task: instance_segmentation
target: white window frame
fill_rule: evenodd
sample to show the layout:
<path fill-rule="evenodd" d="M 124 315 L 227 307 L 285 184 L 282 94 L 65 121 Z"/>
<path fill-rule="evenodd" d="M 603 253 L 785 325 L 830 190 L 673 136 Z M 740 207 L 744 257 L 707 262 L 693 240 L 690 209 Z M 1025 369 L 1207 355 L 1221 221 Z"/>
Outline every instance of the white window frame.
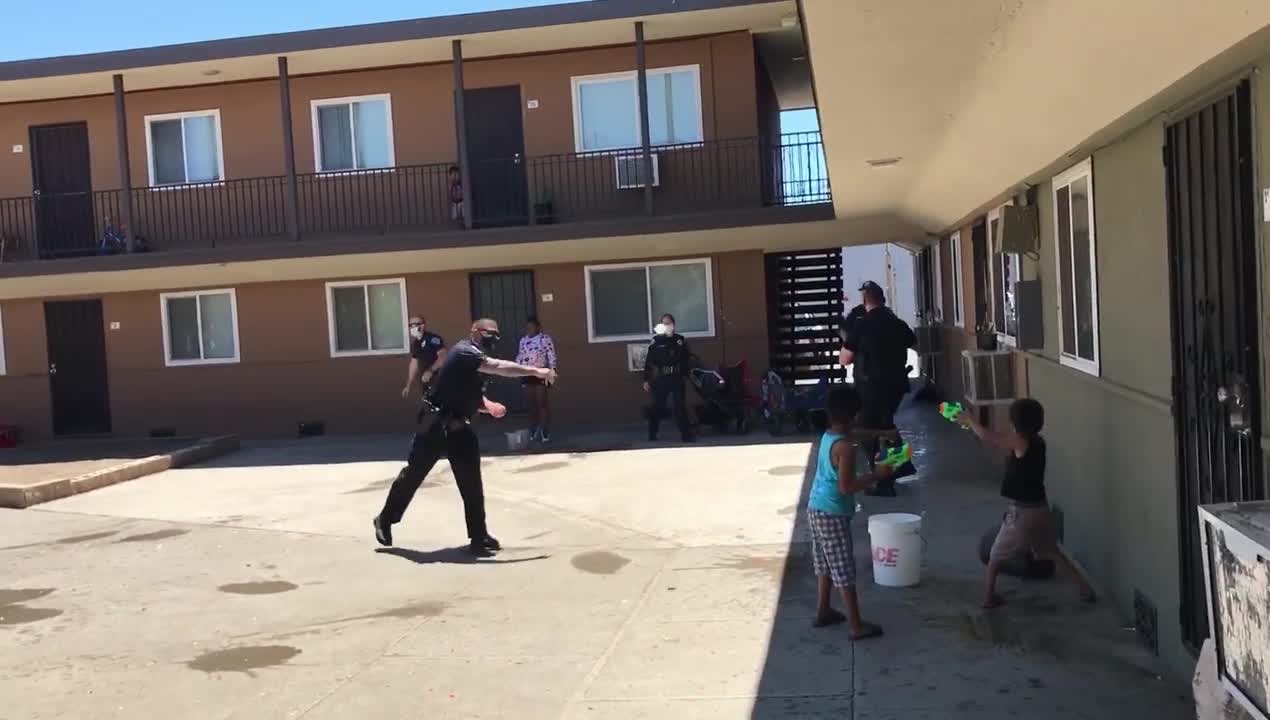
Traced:
<path fill-rule="evenodd" d="M 6 353 L 4 340 L 3 317 L 2 308 L 0 308 L 0 376 L 7 375 Z"/>
<path fill-rule="evenodd" d="M 943 303 L 942 262 L 942 240 L 933 244 L 932 249 L 933 282 L 932 297 L 933 309 L 937 317 L 936 325 L 944 325 Z"/>
<path fill-rule="evenodd" d="M 1021 269 L 1020 255 L 1016 253 L 996 253 L 995 249 L 1000 241 L 993 233 L 992 228 L 993 220 L 997 222 L 998 233 L 1002 229 L 1004 207 L 1015 205 L 1011 199 L 989 211 L 985 224 L 988 242 L 989 282 L 989 291 L 986 304 L 989 318 L 995 325 L 996 313 L 995 301 L 997 288 L 997 271 L 1000 270 L 1003 283 L 1008 269 L 1014 284 L 1018 282 Z M 1008 347 L 1017 347 L 1017 296 L 1016 298 L 1016 331 L 1014 335 L 1009 334 L 1007 326 L 994 327 L 999 343 Z M 1008 288 L 1002 287 L 1001 292 L 1004 304 Z M 1001 310 L 1004 319 L 1009 306 Z"/>
<path fill-rule="evenodd" d="M 223 288 L 193 291 L 161 293 L 160 298 L 165 366 L 170 367 L 197 365 L 213 365 L 236 364 L 240 362 L 241 350 L 236 292 L 234 288 Z M 204 353 L 201 318 L 201 303 L 197 302 L 200 296 L 229 295 L 231 304 L 231 311 L 234 345 L 234 355 L 229 358 L 174 359 L 172 355 L 168 301 L 171 299 L 196 298 L 196 319 L 199 338 L 199 349 L 200 355 Z"/>
<path fill-rule="evenodd" d="M 220 109 L 213 109 L 150 115 L 144 117 L 146 147 L 147 151 L 149 185 L 152 190 L 169 190 L 192 186 L 201 187 L 223 185 L 226 179 L 224 160 L 224 148 Z M 184 127 L 182 122 L 182 153 L 187 181 L 183 183 L 174 183 L 158 184 L 156 180 L 156 162 L 151 127 L 154 122 L 177 120 L 194 117 L 206 117 L 213 117 L 215 126 L 217 170 L 220 180 L 210 181 L 188 181 L 188 159 L 184 139 Z"/>
<path fill-rule="evenodd" d="M 950 261 L 952 280 L 953 318 L 955 326 L 965 329 L 965 315 L 963 287 L 963 266 L 962 257 L 961 230 L 956 230 L 949 237 L 951 254 Z"/>
<path fill-rule="evenodd" d="M 1061 364 L 1095 376 L 1100 376 L 1100 337 L 1095 216 L 1095 202 L 1092 159 L 1087 158 L 1083 161 L 1054 177 L 1051 183 L 1051 199 L 1054 205 L 1055 265 L 1058 311 L 1059 315 L 1058 330 L 1059 360 Z M 1059 228 L 1058 217 L 1058 191 L 1084 177 L 1088 187 L 1088 225 L 1089 231 L 1091 314 L 1093 345 L 1093 361 L 1086 359 L 1064 347 L 1063 322 L 1065 312 L 1075 311 L 1067 306 L 1075 302 L 1075 298 L 1063 298 L 1061 274 L 1062 270 L 1061 243 L 1058 237 Z M 1073 292 L 1076 286 L 1074 245 L 1070 268 L 1073 276 Z M 1073 317 L 1075 334 L 1080 335 L 1075 323 L 1079 319 Z M 1069 201 L 1069 214 L 1073 205 Z"/>
<path fill-rule="evenodd" d="M 330 357 L 335 358 L 372 356 L 401 355 L 408 354 L 410 345 L 408 330 L 408 301 L 404 277 L 375 279 L 326 282 L 325 289 L 327 308 Z M 379 350 L 373 349 L 370 335 L 372 331 L 368 285 L 387 285 L 397 283 L 401 296 L 401 313 L 400 324 L 402 332 L 403 348 L 383 349 Z M 334 311 L 334 298 L 333 289 L 343 287 L 362 287 L 365 298 L 367 337 L 367 350 L 341 351 L 337 349 L 336 317 Z"/>
<path fill-rule="evenodd" d="M 576 76 L 571 77 L 575 147 L 576 153 L 601 153 L 619 150 L 627 150 L 640 145 L 641 105 L 639 99 L 638 71 L 626 71 L 622 72 Z M 581 105 L 579 101 L 579 90 L 582 85 L 608 82 L 631 79 L 635 98 L 637 135 L 634 146 L 617 146 L 602 148 L 584 148 L 582 126 Z M 700 64 L 649 68 L 646 73 L 650 84 L 654 76 L 678 72 L 692 72 L 697 103 L 697 136 L 700 140 L 684 143 L 669 143 L 670 145 L 704 143 L 704 108 L 702 97 L 700 74 Z M 650 138 L 650 146 L 662 147 L 652 143 Z"/>
<path fill-rule="evenodd" d="M 586 298 L 586 312 L 588 343 L 630 342 L 650 339 L 652 335 L 653 317 L 651 282 L 649 275 L 651 268 L 680 265 L 704 265 L 707 305 L 708 328 L 704 331 L 682 332 L 683 336 L 689 338 L 715 337 L 715 303 L 713 281 L 712 262 L 708 257 L 665 261 L 588 265 L 584 267 L 584 279 Z M 648 333 L 607 336 L 597 336 L 594 332 L 594 319 L 592 289 L 592 273 L 598 272 L 625 270 L 643 267 L 645 272 L 648 291 L 646 301 L 650 327 Z"/>
<path fill-rule="evenodd" d="M 393 113 L 390 93 L 335 98 L 315 99 L 311 101 L 311 128 L 312 134 L 314 171 L 320 175 L 342 175 L 392 172 L 396 166 L 394 135 L 395 120 Z M 354 159 L 354 168 L 327 170 L 323 168 L 323 162 L 318 111 L 321 107 L 348 105 L 352 103 L 382 100 L 385 104 L 387 123 L 387 144 L 389 165 L 385 168 L 356 168 L 357 160 L 356 131 L 355 120 L 350 112 L 350 131 L 353 135 L 351 139 Z"/>

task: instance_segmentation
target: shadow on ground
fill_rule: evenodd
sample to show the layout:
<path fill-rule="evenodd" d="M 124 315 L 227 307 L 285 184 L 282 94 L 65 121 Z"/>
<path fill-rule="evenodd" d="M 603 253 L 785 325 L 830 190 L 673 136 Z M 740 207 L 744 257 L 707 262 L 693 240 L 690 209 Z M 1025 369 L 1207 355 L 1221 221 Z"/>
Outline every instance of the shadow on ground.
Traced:
<path fill-rule="evenodd" d="M 0 450 L 0 467 L 9 467 L 63 463 L 73 463 L 103 460 L 131 460 L 144 458 L 182 448 L 195 443 L 195 439 L 80 439 L 21 445 L 16 448 Z"/>
<path fill-rule="evenodd" d="M 751 718 L 805 717 L 902 718 L 1146 718 L 1160 720 L 1189 717 L 1184 688 L 1160 679 L 1162 665 L 1142 646 L 1115 609 L 1105 602 L 1093 607 L 1077 602 L 1074 585 L 1065 578 L 1027 582 L 1004 578 L 1000 587 L 1009 604 L 992 612 L 980 609 L 983 570 L 976 551 L 980 535 L 999 521 L 1005 502 L 998 497 L 999 463 L 968 434 L 942 420 L 931 404 L 907 402 L 898 419 L 901 430 L 913 446 L 919 473 L 895 499 L 859 498 L 864 507 L 852 522 L 860 601 L 864 618 L 884 626 L 885 637 L 852 644 L 844 627 L 808 631 L 816 597 L 804 509 L 812 478 L 816 447 L 812 451 L 797 508 L 776 613 Z M 912 511 L 923 515 L 925 550 L 922 582 L 915 588 L 883 588 L 874 584 L 867 528 L 869 514 Z M 807 675 L 818 670 L 828 668 L 826 676 L 809 687 Z"/>
<path fill-rule="evenodd" d="M 375 553 L 398 557 L 420 565 L 443 564 L 474 565 L 486 565 L 515 564 L 545 560 L 552 556 L 544 554 L 527 557 L 499 558 L 501 557 L 478 558 L 470 553 L 467 546 L 458 546 L 436 550 L 425 551 L 396 547 L 376 549 Z"/>

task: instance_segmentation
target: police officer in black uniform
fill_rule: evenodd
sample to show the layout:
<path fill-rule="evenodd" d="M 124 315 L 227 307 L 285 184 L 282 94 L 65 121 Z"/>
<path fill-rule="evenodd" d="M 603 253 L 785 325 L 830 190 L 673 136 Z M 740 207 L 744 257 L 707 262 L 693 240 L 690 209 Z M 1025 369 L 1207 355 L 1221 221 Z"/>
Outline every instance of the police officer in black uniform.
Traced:
<path fill-rule="evenodd" d="M 669 400 L 683 442 L 693 441 L 692 429 L 686 408 L 685 383 L 691 360 L 691 354 L 686 339 L 675 331 L 675 319 L 671 314 L 664 314 L 661 319 L 646 355 L 643 389 L 652 395 L 652 403 L 648 413 L 648 432 L 650 441 L 656 441 L 661 418 L 668 414 L 666 405 Z"/>
<path fill-rule="evenodd" d="M 425 396 L 432 378 L 445 359 L 448 351 L 441 336 L 428 330 L 426 319 L 421 316 L 412 316 L 409 321 L 410 347 L 411 359 L 409 363 L 407 383 L 402 391 L 402 397 L 409 400 L 416 382 L 420 382 Z"/>
<path fill-rule="evenodd" d="M 499 339 L 499 326 L 492 319 L 480 319 L 473 324 L 470 337 L 459 342 L 450 349 L 425 399 L 426 412 L 422 418 L 422 426 L 414 436 L 407 464 L 391 486 L 383 508 L 373 521 L 377 541 L 384 546 L 392 545 L 392 525 L 400 521 L 413 496 L 436 462 L 443 456 L 447 457 L 464 503 L 465 517 L 471 553 L 486 558 L 501 547 L 489 533 L 486 524 L 478 439 L 470 424 L 477 414 L 486 413 L 497 418 L 505 416 L 506 408 L 485 398 L 483 374 L 514 378 L 534 377 L 550 384 L 556 380 L 556 371 L 544 368 L 533 368 L 490 357 Z"/>
<path fill-rule="evenodd" d="M 894 416 L 909 388 L 907 358 L 908 349 L 916 346 L 916 337 L 911 328 L 885 305 L 885 292 L 876 282 L 867 281 L 859 288 L 864 302 L 853 311 L 844 322 L 841 358 L 843 365 L 854 365 L 854 383 L 863 401 L 859 424 L 863 430 L 876 432 L 863 443 L 872 458 L 880 448 L 879 438 L 888 431 L 895 432 Z M 869 493 L 884 496 L 895 496 L 895 476 L 879 482 Z"/>

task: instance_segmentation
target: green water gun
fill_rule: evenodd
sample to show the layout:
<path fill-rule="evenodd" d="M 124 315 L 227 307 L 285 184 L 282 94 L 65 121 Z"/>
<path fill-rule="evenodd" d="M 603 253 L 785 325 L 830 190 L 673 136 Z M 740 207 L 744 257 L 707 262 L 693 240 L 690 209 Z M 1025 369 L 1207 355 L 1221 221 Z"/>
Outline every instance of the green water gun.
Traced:
<path fill-rule="evenodd" d="M 947 420 L 951 422 L 956 422 L 958 417 L 961 415 L 964 409 L 961 403 L 957 403 L 941 402 L 938 407 L 940 414 Z"/>
<path fill-rule="evenodd" d="M 910 443 L 905 442 L 898 446 L 886 449 L 878 453 L 874 461 L 876 465 L 897 468 L 912 459 L 912 451 Z"/>

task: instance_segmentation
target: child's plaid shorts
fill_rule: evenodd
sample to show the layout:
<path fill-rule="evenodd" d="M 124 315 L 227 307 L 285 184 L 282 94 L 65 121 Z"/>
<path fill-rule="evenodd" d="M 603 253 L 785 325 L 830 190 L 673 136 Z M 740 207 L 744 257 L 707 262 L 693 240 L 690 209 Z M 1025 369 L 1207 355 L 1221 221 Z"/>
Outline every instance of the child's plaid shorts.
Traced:
<path fill-rule="evenodd" d="M 853 587 L 855 583 L 856 570 L 853 552 L 853 545 L 850 524 L 852 515 L 833 514 L 808 508 L 808 517 L 812 540 L 813 565 L 816 576 L 829 576 L 834 586 L 840 588 Z"/>

